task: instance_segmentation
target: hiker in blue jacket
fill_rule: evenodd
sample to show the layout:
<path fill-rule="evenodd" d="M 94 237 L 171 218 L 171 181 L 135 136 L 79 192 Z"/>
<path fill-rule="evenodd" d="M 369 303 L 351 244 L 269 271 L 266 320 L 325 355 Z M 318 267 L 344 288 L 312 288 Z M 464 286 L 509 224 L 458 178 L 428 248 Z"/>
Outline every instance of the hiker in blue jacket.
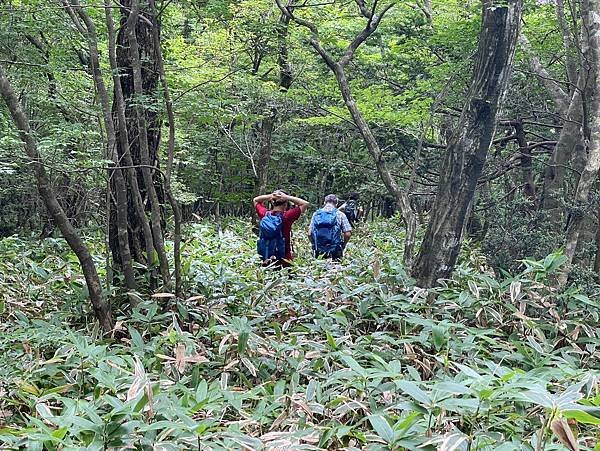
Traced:
<path fill-rule="evenodd" d="M 337 209 L 338 199 L 336 195 L 330 194 L 325 197 L 323 207 L 315 212 L 312 217 L 309 229 L 309 235 L 312 245 L 315 257 L 321 257 L 329 258 L 340 261 L 347 243 L 350 239 L 352 232 L 352 228 L 345 214 Z"/>

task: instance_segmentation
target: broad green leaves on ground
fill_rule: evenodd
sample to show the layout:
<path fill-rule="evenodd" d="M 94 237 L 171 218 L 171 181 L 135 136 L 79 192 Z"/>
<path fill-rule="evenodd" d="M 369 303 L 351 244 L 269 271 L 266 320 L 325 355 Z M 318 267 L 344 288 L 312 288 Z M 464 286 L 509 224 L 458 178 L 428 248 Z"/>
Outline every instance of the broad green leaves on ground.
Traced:
<path fill-rule="evenodd" d="M 125 295 L 115 335 L 101 339 L 96 329 L 81 324 L 81 313 L 68 306 L 78 304 L 76 275 L 70 283 L 57 277 L 66 270 L 75 271 L 60 242 L 49 242 L 38 252 L 27 252 L 27 246 L 12 238 L 1 243 L 3 255 L 14 255 L 0 264 L 0 276 L 11 296 L 6 297 L 0 336 L 0 371 L 8 376 L 0 382 L 0 438 L 3 448 L 58 449 L 120 447 L 247 449 L 337 449 L 536 449 L 541 440 L 547 449 L 564 449 L 549 427 L 551 422 L 565 417 L 576 435 L 580 449 L 592 449 L 598 438 L 600 395 L 598 384 L 598 311 L 589 304 L 596 301 L 571 291 L 558 295 L 544 283 L 559 256 L 540 262 L 526 262 L 523 273 L 501 279 L 488 270 L 474 249 L 466 255 L 455 279 L 431 294 L 414 288 L 402 269 L 400 246 L 391 245 L 402 232 L 392 221 L 360 226 L 343 265 L 311 260 L 304 237 L 297 237 L 298 265 L 292 272 L 265 271 L 257 265 L 253 237 L 244 223 L 234 221 L 220 229 L 207 223 L 192 226 L 184 252 L 189 298 L 176 303 L 166 295 L 135 294 L 142 302 L 130 312 Z M 35 291 L 23 292 L 29 282 L 40 284 Z"/>

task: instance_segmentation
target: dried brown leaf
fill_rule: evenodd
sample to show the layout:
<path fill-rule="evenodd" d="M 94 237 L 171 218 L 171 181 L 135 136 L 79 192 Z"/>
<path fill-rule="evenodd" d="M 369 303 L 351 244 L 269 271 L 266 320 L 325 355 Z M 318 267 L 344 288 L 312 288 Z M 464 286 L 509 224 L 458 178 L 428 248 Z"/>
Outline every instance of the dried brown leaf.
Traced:
<path fill-rule="evenodd" d="M 551 429 L 557 437 L 561 443 L 562 443 L 571 451 L 579 451 L 578 443 L 566 419 L 563 418 L 552 421 L 551 425 Z"/>
<path fill-rule="evenodd" d="M 205 296 L 201 295 L 196 295 L 198 296 L 193 296 L 186 299 L 186 302 L 194 301 L 199 300 L 204 300 L 206 299 Z"/>
<path fill-rule="evenodd" d="M 375 279 L 379 279 L 379 278 L 381 274 L 381 264 L 379 260 L 377 259 L 373 261 L 372 266 L 373 271 L 373 275 Z"/>
<path fill-rule="evenodd" d="M 140 360 L 136 356 L 134 363 L 134 379 L 127 393 L 126 400 L 128 401 L 135 398 L 141 391 L 144 387 L 145 377 L 145 371 L 142 364 Z"/>
<path fill-rule="evenodd" d="M 186 351 L 186 347 L 184 343 L 178 343 L 174 351 L 175 361 L 174 363 L 175 367 L 180 374 L 184 373 L 186 365 L 186 360 L 185 355 Z"/>
<path fill-rule="evenodd" d="M 150 420 L 154 418 L 153 399 L 153 393 L 151 385 L 148 382 L 145 386 L 145 391 L 148 401 L 146 408 L 147 414 L 147 418 Z"/>
<path fill-rule="evenodd" d="M 170 293 L 156 293 L 151 295 L 152 298 L 174 298 L 175 296 L 174 294 Z"/>

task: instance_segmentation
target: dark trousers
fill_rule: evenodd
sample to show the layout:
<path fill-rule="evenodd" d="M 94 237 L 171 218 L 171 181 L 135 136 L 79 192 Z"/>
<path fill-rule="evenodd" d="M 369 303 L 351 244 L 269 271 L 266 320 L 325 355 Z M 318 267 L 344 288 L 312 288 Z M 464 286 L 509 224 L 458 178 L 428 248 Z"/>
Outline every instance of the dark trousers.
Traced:
<path fill-rule="evenodd" d="M 341 261 L 343 256 L 343 249 L 338 250 L 340 251 L 330 252 L 321 252 L 315 251 L 314 254 L 316 258 L 319 258 L 330 259 L 334 261 Z"/>

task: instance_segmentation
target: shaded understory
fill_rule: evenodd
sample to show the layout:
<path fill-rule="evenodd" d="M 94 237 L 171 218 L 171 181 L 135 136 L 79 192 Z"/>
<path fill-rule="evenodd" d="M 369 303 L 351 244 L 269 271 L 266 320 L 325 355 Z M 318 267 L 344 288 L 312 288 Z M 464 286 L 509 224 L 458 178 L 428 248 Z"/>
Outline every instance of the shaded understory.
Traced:
<path fill-rule="evenodd" d="M 113 337 L 101 339 L 95 324 L 82 321 L 88 317 L 76 264 L 61 242 L 48 240 L 39 248 L 10 237 L 0 242 L 0 312 L 0 372 L 8 377 L 0 377 L 0 447 L 14 450 L 26 444 L 35 449 L 101 449 L 130 446 L 139 449 L 265 449 L 319 449 L 328 448 L 381 449 L 532 450 L 545 441 L 545 449 L 566 449 L 549 430 L 551 420 L 568 417 L 583 449 L 592 449 L 599 436 L 600 410 L 598 337 L 600 333 L 599 303 L 570 289 L 559 295 L 548 286 L 561 257 L 555 254 L 540 262 L 524 262 L 521 274 L 506 279 L 494 275 L 476 250 L 466 249 L 454 280 L 431 294 L 413 287 L 402 266 L 402 232 L 392 220 L 359 230 L 341 267 L 308 259 L 304 237 L 296 237 L 301 256 L 293 273 L 266 271 L 257 266 L 253 238 L 245 224 L 233 221 L 220 232 L 203 223 L 192 227 L 184 250 L 189 299 L 176 304 L 166 295 L 132 294 L 129 299 L 142 302 L 130 312 L 125 296 L 115 308 L 120 321 Z"/>

